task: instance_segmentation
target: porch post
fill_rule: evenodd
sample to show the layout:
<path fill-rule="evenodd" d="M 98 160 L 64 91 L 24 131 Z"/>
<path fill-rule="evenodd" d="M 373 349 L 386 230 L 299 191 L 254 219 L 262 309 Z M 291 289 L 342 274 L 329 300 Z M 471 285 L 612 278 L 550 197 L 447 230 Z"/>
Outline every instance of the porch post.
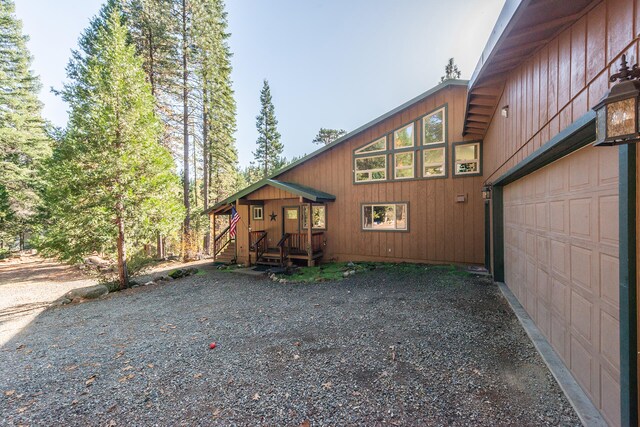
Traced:
<path fill-rule="evenodd" d="M 215 218 L 215 211 L 212 211 L 210 217 L 210 228 L 213 239 L 210 239 L 209 245 L 214 247 L 213 248 L 209 247 L 208 250 L 212 252 L 214 261 L 215 262 L 217 254 L 215 252 L 215 244 L 216 232 L 215 223 L 216 225 Z"/>
<path fill-rule="evenodd" d="M 307 249 L 308 255 L 308 266 L 314 266 L 315 262 L 313 258 L 312 235 L 312 203 L 307 204 L 308 208 L 307 221 L 308 231 L 308 245 Z"/>

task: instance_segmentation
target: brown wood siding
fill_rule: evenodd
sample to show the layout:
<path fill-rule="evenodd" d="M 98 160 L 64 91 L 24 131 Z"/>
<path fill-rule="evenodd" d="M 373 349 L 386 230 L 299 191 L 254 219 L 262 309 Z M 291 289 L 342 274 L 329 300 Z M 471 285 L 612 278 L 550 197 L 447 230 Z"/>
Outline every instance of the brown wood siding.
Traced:
<path fill-rule="evenodd" d="M 483 246 L 483 204 L 480 193 L 483 177 L 452 178 L 452 143 L 463 141 L 462 130 L 467 91 L 465 87 L 454 86 L 445 89 L 355 136 L 298 167 L 284 173 L 276 179 L 305 185 L 335 195 L 336 201 L 327 203 L 327 242 L 325 260 L 366 260 L 480 264 L 484 261 Z M 417 119 L 445 104 L 448 104 L 448 142 L 446 158 L 448 178 L 361 184 L 353 184 L 353 150 L 362 146 L 410 122 L 415 122 L 416 144 L 420 145 L 421 122 Z M 361 204 L 371 202 L 409 202 L 409 232 L 378 232 L 361 230 Z M 468 198 L 466 203 L 455 203 L 457 194 L 465 194 Z M 393 176 L 393 157 L 389 155 L 389 176 Z M 417 172 L 422 166 L 421 157 L 416 152 Z"/>
<path fill-rule="evenodd" d="M 509 105 L 509 118 L 504 118 L 499 114 L 495 114 L 484 138 L 484 175 L 487 182 L 493 181 L 509 170 L 574 121 L 589 111 L 602 97 L 609 86 L 608 76 L 617 71 L 620 56 L 625 53 L 637 60 L 638 56 L 638 34 L 640 30 L 640 7 L 630 0 L 608 0 L 600 3 L 508 75 L 498 108 Z"/>
<path fill-rule="evenodd" d="M 323 260 L 357 260 L 476 264 L 482 264 L 484 259 L 483 204 L 480 192 L 483 180 L 482 176 L 452 178 L 452 143 L 471 139 L 462 137 L 463 122 L 467 91 L 465 86 L 450 86 L 390 117 L 342 143 L 276 178 L 282 181 L 298 183 L 335 195 L 337 200 L 327 203 L 327 227 L 325 234 L 327 243 Z M 362 146 L 410 122 L 415 122 L 416 146 L 420 146 L 421 117 L 444 104 L 448 105 L 446 167 L 448 176 L 444 178 L 359 184 L 353 183 L 353 150 Z M 361 226 L 361 203 L 409 202 L 409 228 L 408 232 L 394 231 L 362 231 Z M 246 197 L 250 200 L 265 200 L 265 222 L 252 222 L 252 231 L 265 226 L 271 239 L 281 234 L 282 205 L 299 204 L 289 193 L 267 186 Z M 269 223 L 268 218 L 272 211 L 279 215 L 276 223 Z M 388 155 L 389 176 L 393 176 L 392 155 Z M 466 203 L 456 203 L 456 195 L 467 195 Z M 422 160 L 416 151 L 417 172 L 422 166 Z M 292 203 L 275 200 L 280 198 L 289 199 Z M 241 224 L 241 229 L 245 234 L 247 225 Z M 245 263 L 249 258 L 240 259 Z"/>

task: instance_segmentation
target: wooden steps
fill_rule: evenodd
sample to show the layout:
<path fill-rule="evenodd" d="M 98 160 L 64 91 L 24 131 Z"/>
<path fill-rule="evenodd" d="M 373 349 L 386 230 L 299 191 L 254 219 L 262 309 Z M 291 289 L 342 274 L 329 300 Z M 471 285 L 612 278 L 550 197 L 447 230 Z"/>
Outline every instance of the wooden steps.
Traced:
<path fill-rule="evenodd" d="M 231 241 L 215 258 L 215 262 L 230 264 L 235 261 L 236 255 L 236 248 L 235 241 Z"/>

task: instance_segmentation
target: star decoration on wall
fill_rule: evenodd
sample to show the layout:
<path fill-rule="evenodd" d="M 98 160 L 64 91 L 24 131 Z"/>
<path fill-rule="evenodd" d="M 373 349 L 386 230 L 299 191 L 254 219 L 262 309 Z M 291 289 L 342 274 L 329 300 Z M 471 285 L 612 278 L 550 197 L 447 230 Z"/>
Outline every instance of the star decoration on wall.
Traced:
<path fill-rule="evenodd" d="M 273 212 L 270 215 L 270 221 L 276 221 L 277 215 L 276 216 L 275 212 L 271 211 Z"/>

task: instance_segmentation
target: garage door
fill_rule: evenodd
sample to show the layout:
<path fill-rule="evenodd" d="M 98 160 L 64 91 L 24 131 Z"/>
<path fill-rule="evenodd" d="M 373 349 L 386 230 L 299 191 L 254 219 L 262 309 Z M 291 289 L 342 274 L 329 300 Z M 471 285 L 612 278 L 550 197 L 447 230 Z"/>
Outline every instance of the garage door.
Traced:
<path fill-rule="evenodd" d="M 606 419 L 612 425 L 620 425 L 619 384 L 618 205 L 618 148 L 596 148 L 587 146 L 506 186 L 504 193 L 505 281 Z"/>

